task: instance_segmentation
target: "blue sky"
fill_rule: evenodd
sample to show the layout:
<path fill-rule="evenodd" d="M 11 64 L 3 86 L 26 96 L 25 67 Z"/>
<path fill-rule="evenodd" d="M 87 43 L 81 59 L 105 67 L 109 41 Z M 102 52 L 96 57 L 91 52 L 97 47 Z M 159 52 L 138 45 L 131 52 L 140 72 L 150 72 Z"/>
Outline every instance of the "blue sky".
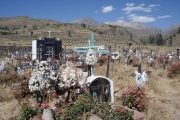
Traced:
<path fill-rule="evenodd" d="M 163 28 L 167 28 L 172 25 L 180 23 L 180 15 L 179 13 L 180 9 L 179 4 L 180 6 L 180 0 L 1 0 L 0 3 L 1 4 L 0 11 L 0 17 L 21 16 L 30 16 L 36 18 L 42 18 L 53 19 L 64 22 L 70 22 L 83 17 L 89 17 L 94 19 L 100 22 L 105 22 L 114 24 L 127 25 L 131 25 L 131 23 L 142 23 L 146 25 L 158 27 Z"/>

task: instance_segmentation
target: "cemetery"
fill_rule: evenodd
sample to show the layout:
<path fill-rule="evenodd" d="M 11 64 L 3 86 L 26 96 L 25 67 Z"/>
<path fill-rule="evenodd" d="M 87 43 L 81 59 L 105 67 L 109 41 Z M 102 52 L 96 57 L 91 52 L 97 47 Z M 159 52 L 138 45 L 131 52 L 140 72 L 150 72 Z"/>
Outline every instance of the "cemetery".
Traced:
<path fill-rule="evenodd" d="M 62 41 L 58 38 L 51 38 L 50 33 L 48 38 L 41 38 L 32 41 L 32 48 L 27 47 L 15 48 L 8 48 L 2 47 L 1 52 L 0 75 L 0 84 L 1 88 L 0 97 L 0 111 L 8 109 L 13 110 L 18 112 L 8 113 L 2 112 L 0 115 L 2 119 L 6 119 L 4 116 L 10 115 L 8 119 L 17 120 L 15 119 L 28 120 L 140 120 L 153 118 L 154 113 L 155 114 L 163 113 L 166 118 L 171 118 L 172 113 L 166 114 L 156 106 L 160 101 L 164 104 L 172 104 L 168 101 L 173 101 L 173 95 L 178 95 L 179 93 L 175 91 L 168 91 L 167 87 L 174 83 L 179 85 L 180 59 L 179 48 L 166 52 L 165 50 L 134 45 L 130 43 L 123 47 L 109 46 L 104 47 L 95 45 L 95 37 L 92 32 L 90 39 L 87 42 L 87 46 L 77 47 L 77 46 L 69 51 L 64 47 Z M 11 101 L 8 106 L 2 104 L 9 101 Z M 3 49 L 8 49 L 8 53 L 3 53 Z M 170 108 L 175 111 L 179 108 Z M 179 89 L 177 85 L 173 90 Z M 164 95 L 172 98 L 163 97 Z M 155 109 L 158 111 L 151 111 Z M 172 92 L 169 95 L 168 92 Z"/>

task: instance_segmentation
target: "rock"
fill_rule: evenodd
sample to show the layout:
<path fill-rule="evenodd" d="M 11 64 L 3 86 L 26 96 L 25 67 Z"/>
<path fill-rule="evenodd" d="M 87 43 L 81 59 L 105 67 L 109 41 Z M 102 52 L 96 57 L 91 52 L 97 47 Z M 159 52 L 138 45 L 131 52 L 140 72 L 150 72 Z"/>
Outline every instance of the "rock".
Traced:
<path fill-rule="evenodd" d="M 52 111 L 50 110 L 52 109 L 44 109 L 43 112 L 42 119 L 45 120 L 54 120 Z"/>
<path fill-rule="evenodd" d="M 102 119 L 95 115 L 91 115 L 89 119 L 90 120 L 102 120 Z"/>
<path fill-rule="evenodd" d="M 133 120 L 144 120 L 144 113 L 136 111 L 134 111 Z"/>

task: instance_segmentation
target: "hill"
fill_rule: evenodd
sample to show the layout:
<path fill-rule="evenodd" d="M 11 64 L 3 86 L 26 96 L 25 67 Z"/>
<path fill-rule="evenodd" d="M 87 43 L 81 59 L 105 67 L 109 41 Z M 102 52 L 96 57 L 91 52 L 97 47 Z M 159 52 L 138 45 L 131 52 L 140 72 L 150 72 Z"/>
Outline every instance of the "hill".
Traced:
<path fill-rule="evenodd" d="M 78 46 L 87 45 L 88 41 L 92 32 L 95 34 L 95 44 L 98 45 L 105 45 L 110 46 L 108 45 L 115 46 L 122 46 L 126 45 L 130 42 L 136 44 L 141 42 L 142 41 L 147 41 L 149 35 L 160 33 L 163 32 L 159 29 L 145 26 L 140 24 L 136 25 L 136 27 L 108 24 L 104 24 L 90 18 L 84 18 L 77 20 L 76 20 L 71 23 L 64 23 L 53 20 L 45 19 L 39 19 L 23 16 L 19 16 L 17 17 L 0 17 L 0 44 L 3 45 L 10 45 L 14 44 L 19 45 L 31 45 L 31 41 L 40 37 L 48 37 L 48 31 L 51 30 L 51 36 L 53 37 L 57 37 L 61 39 L 64 45 L 71 46 Z M 166 34 L 164 38 L 167 39 L 172 34 L 172 36 L 174 40 L 173 45 L 180 45 L 179 40 L 179 36 L 173 36 L 174 32 L 169 32 L 167 33 L 171 33 L 170 35 Z M 144 27 L 138 27 L 137 29 L 137 26 L 142 26 Z"/>
<path fill-rule="evenodd" d="M 32 27 L 36 25 L 39 26 L 43 26 L 49 24 L 55 24 L 60 23 L 54 20 L 42 19 L 37 19 L 25 16 L 18 16 L 16 17 L 0 17 L 0 26 L 3 27 L 19 28 L 25 27 L 29 26 L 27 27 Z"/>
<path fill-rule="evenodd" d="M 82 18 L 74 21 L 72 23 L 80 24 L 93 25 L 91 26 L 101 25 L 103 23 L 98 22 L 95 20 L 91 18 L 87 17 L 86 18 Z"/>
<path fill-rule="evenodd" d="M 0 41 L 2 45 L 13 44 L 20 45 L 24 44 L 27 45 L 31 45 L 31 40 L 36 39 L 40 37 L 47 37 L 48 35 L 48 31 L 51 30 L 51 36 L 60 38 L 63 42 L 64 45 L 73 46 L 87 45 L 88 42 L 87 42 L 90 37 L 91 33 L 94 32 L 95 36 L 96 45 L 114 45 L 114 44 L 118 45 L 125 44 L 128 42 L 137 42 L 134 40 L 130 39 L 132 35 L 131 34 L 125 27 L 109 25 L 104 24 L 100 24 L 94 20 L 93 20 L 89 18 L 78 20 L 72 23 L 61 23 L 56 21 L 44 19 L 36 19 L 28 17 L 11 17 L 9 18 L 0 18 Z"/>
<path fill-rule="evenodd" d="M 180 25 L 176 25 L 171 27 L 167 30 L 165 31 L 164 32 L 165 39 L 167 43 L 171 41 L 172 41 L 172 46 L 174 46 L 179 47 L 180 45 Z"/>

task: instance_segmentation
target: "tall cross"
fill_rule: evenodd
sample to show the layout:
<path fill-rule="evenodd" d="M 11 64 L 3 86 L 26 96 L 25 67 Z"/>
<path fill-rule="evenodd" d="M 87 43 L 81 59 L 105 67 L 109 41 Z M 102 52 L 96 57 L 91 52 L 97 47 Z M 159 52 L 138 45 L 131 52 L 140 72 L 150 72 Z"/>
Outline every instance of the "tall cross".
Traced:
<path fill-rule="evenodd" d="M 92 33 L 91 36 L 91 49 L 93 45 L 94 47 L 94 33 Z"/>
<path fill-rule="evenodd" d="M 94 46 L 94 33 L 91 33 L 91 40 L 89 40 L 89 49 L 92 49 Z M 93 75 L 94 73 L 94 66 L 92 65 L 90 65 L 90 74 Z"/>
<path fill-rule="evenodd" d="M 51 30 L 48 31 L 49 35 L 49 39 L 51 36 Z"/>
<path fill-rule="evenodd" d="M 91 38 L 92 39 L 88 40 L 88 44 L 89 48 L 90 49 L 94 47 L 94 33 L 91 33 Z"/>

